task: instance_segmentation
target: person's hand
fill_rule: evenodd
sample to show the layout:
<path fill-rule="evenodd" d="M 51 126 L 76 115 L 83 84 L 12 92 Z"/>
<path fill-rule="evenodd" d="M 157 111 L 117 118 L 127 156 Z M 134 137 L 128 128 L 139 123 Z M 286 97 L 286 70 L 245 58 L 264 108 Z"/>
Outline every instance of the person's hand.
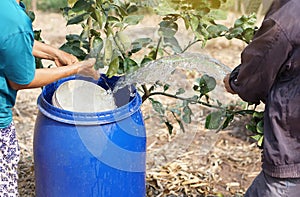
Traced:
<path fill-rule="evenodd" d="M 230 73 L 226 75 L 223 80 L 226 91 L 232 94 L 236 94 L 236 92 L 234 92 L 234 89 L 233 91 L 230 85 L 229 79 L 230 77 Z"/>
<path fill-rule="evenodd" d="M 63 66 L 71 65 L 78 62 L 78 59 L 73 55 L 68 53 L 61 50 L 57 50 L 57 52 L 55 54 L 54 61 L 55 63 L 58 67 Z"/>
<path fill-rule="evenodd" d="M 78 62 L 78 59 L 73 55 L 51 46 L 42 42 L 35 40 L 34 43 L 32 52 L 34 56 L 41 59 L 45 59 L 49 60 L 54 61 L 57 67 L 71 65 Z"/>
<path fill-rule="evenodd" d="M 86 60 L 76 63 L 75 65 L 79 66 L 78 69 L 77 74 L 80 75 L 88 77 L 91 77 L 95 79 L 96 80 L 98 80 L 100 76 L 99 72 L 97 72 L 94 68 L 94 64 L 96 63 L 96 59 L 95 58 L 91 58 L 91 59 Z"/>

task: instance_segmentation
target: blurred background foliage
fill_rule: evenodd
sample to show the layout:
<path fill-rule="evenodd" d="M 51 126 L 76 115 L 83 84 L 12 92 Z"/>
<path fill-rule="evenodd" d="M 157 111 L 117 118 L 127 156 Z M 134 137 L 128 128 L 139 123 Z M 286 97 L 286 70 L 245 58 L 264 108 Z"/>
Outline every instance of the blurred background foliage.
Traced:
<path fill-rule="evenodd" d="M 36 5 L 37 9 L 43 11 L 56 12 L 60 12 L 62 8 L 67 6 L 67 0 L 36 0 Z M 27 8 L 27 9 L 32 10 L 32 0 L 23 0 Z"/>
<path fill-rule="evenodd" d="M 272 2 L 272 0 L 228 0 L 227 3 L 227 7 L 223 9 L 225 9 L 229 11 L 232 11 L 245 14 L 249 14 L 254 12 L 257 13 L 264 14 L 269 7 Z M 67 0 L 23 0 L 26 6 L 29 10 L 32 9 L 32 1 L 36 2 L 36 6 L 38 10 L 44 11 L 59 12 L 61 11 L 61 8 L 63 8 L 67 6 Z M 154 3 L 158 0 L 150 0 L 146 1 L 140 1 L 138 2 L 150 3 Z M 151 10 L 149 9 L 145 9 L 143 14 L 151 14 Z M 137 2 L 137 0 L 136 0 L 132 0 L 130 1 Z"/>

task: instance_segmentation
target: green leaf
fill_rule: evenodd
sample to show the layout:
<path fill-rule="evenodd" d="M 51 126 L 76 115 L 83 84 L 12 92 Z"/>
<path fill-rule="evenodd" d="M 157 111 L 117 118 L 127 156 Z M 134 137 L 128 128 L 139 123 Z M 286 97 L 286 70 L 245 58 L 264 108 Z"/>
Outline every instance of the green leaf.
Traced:
<path fill-rule="evenodd" d="M 106 27 L 106 34 L 107 38 L 112 37 L 110 36 L 114 35 L 114 31 L 108 24 Z"/>
<path fill-rule="evenodd" d="M 90 13 L 82 13 L 84 14 L 77 15 L 68 20 L 67 25 L 71 25 L 80 23 L 84 21 L 88 18 L 89 14 Z"/>
<path fill-rule="evenodd" d="M 263 146 L 263 142 L 264 136 L 261 136 L 257 143 L 259 147 L 262 147 Z"/>
<path fill-rule="evenodd" d="M 141 15 L 131 15 L 124 17 L 123 22 L 130 25 L 137 25 L 143 18 L 143 16 Z"/>
<path fill-rule="evenodd" d="M 26 13 L 30 19 L 32 23 L 35 19 L 35 13 L 31 11 L 26 11 Z"/>
<path fill-rule="evenodd" d="M 116 75 L 119 69 L 119 58 L 117 57 L 115 58 L 111 61 L 111 62 L 109 66 L 109 68 L 106 74 L 108 77 L 112 77 Z"/>
<path fill-rule="evenodd" d="M 119 31 L 121 32 L 117 32 L 115 37 L 115 41 L 121 51 L 122 52 L 124 53 L 126 51 L 130 48 L 131 44 L 131 40 L 130 40 L 129 36 L 128 36 L 123 32 Z"/>
<path fill-rule="evenodd" d="M 100 56 L 98 56 L 96 60 L 96 62 L 94 66 L 95 70 L 97 70 L 101 68 L 104 68 L 105 67 L 102 60 Z"/>
<path fill-rule="evenodd" d="M 216 195 L 215 193 L 216 197 L 223 197 L 225 196 L 221 193 L 216 193 Z"/>
<path fill-rule="evenodd" d="M 104 67 L 103 60 L 101 57 L 101 51 L 103 47 L 103 41 L 101 37 L 99 36 L 98 36 L 94 38 L 92 49 L 90 49 L 90 51 L 86 58 L 84 59 L 89 58 L 96 58 L 95 68 L 99 68 L 97 69 Z"/>
<path fill-rule="evenodd" d="M 107 21 L 111 23 L 120 22 L 120 19 L 114 16 L 108 16 L 107 19 Z"/>
<path fill-rule="evenodd" d="M 159 103 L 161 102 L 155 100 L 151 98 L 148 99 L 151 101 L 153 109 L 161 115 L 164 115 L 165 113 L 165 109 L 162 104 L 163 103 Z"/>
<path fill-rule="evenodd" d="M 80 59 L 84 59 L 86 55 L 86 54 L 80 47 L 80 41 L 70 41 L 66 43 L 59 48 L 64 51 L 74 55 L 75 56 Z"/>
<path fill-rule="evenodd" d="M 131 44 L 132 46 L 131 52 L 134 53 L 138 52 L 139 51 L 144 47 L 145 47 L 150 43 L 152 42 L 152 39 L 148 38 L 141 38 L 137 39 Z"/>
<path fill-rule="evenodd" d="M 170 111 L 172 112 L 173 116 L 177 118 L 175 114 L 177 114 L 179 117 L 181 114 L 181 110 L 180 110 L 177 108 L 171 108 Z"/>
<path fill-rule="evenodd" d="M 185 93 L 185 90 L 183 88 L 179 88 L 176 93 L 175 95 L 179 95 Z"/>
<path fill-rule="evenodd" d="M 192 15 L 192 16 L 189 17 L 191 18 L 190 21 L 192 30 L 195 31 L 198 29 L 199 23 L 200 23 L 198 18 L 197 17 Z"/>
<path fill-rule="evenodd" d="M 190 98 L 192 104 L 192 102 L 193 102 L 197 103 L 199 99 L 199 96 L 195 95 L 194 96 Z"/>
<path fill-rule="evenodd" d="M 206 117 L 205 128 L 210 129 L 220 129 L 222 126 L 224 122 L 223 119 L 224 121 L 224 115 L 222 111 L 214 111 L 216 112 L 212 112 Z"/>
<path fill-rule="evenodd" d="M 229 114 L 231 115 L 227 115 L 226 118 L 225 122 L 223 124 L 222 129 L 224 129 L 228 127 L 229 123 L 233 120 L 234 116 L 235 115 Z"/>
<path fill-rule="evenodd" d="M 226 32 L 230 30 L 225 26 L 220 24 L 217 24 L 217 26 L 220 32 Z"/>
<path fill-rule="evenodd" d="M 169 134 L 171 135 L 173 132 L 173 126 L 169 121 L 165 121 L 165 125 L 167 126 Z"/>
<path fill-rule="evenodd" d="M 184 133 L 185 131 L 185 129 L 183 124 L 182 121 L 181 121 L 178 119 L 176 119 L 177 123 L 179 124 L 180 128 Z"/>
<path fill-rule="evenodd" d="M 190 21 L 189 23 L 190 18 L 187 16 L 182 16 L 183 20 L 184 20 L 185 28 L 188 29 L 189 29 L 190 25 Z"/>
<path fill-rule="evenodd" d="M 164 37 L 164 40 L 163 38 L 165 46 L 169 46 L 175 53 L 180 53 L 182 52 L 182 48 L 180 47 L 179 43 L 175 37 Z"/>
<path fill-rule="evenodd" d="M 245 126 L 247 130 L 252 131 L 254 133 L 256 133 L 256 125 L 250 124 L 246 124 L 246 126 Z"/>
<path fill-rule="evenodd" d="M 146 58 L 143 58 L 141 62 L 141 66 L 142 66 L 148 63 L 149 62 L 153 61 L 154 60 L 148 57 L 144 57 Z"/>
<path fill-rule="evenodd" d="M 68 5 L 72 7 L 78 0 L 67 0 L 68 4 Z"/>
<path fill-rule="evenodd" d="M 41 34 L 41 30 L 34 30 L 34 39 L 38 41 L 42 41 Z"/>
<path fill-rule="evenodd" d="M 258 135 L 251 136 L 251 138 L 257 141 L 259 141 L 259 140 L 261 137 L 261 135 L 257 134 Z"/>
<path fill-rule="evenodd" d="M 191 119 L 192 111 L 189 106 L 185 106 L 183 109 L 183 113 L 184 113 L 182 117 L 182 119 L 184 122 L 189 124 L 190 122 L 191 124 Z"/>
<path fill-rule="evenodd" d="M 223 33 L 227 32 L 228 30 L 229 29 L 225 26 L 221 25 L 210 25 L 207 29 L 208 33 L 209 31 L 210 37 L 214 38 L 218 37 Z"/>
<path fill-rule="evenodd" d="M 42 59 L 38 58 L 35 57 L 35 61 L 36 67 L 37 69 L 41 68 L 44 68 L 42 61 Z"/>
<path fill-rule="evenodd" d="M 106 21 L 106 17 L 105 16 L 100 10 L 96 9 L 94 9 L 93 13 L 91 15 L 94 19 L 95 20 L 96 20 L 98 24 L 100 29 L 102 29 L 105 25 Z"/>
<path fill-rule="evenodd" d="M 103 41 L 101 37 L 99 36 L 98 36 L 94 38 L 93 43 L 93 49 L 97 50 L 97 54 L 102 50 L 104 43 L 103 45 Z"/>
<path fill-rule="evenodd" d="M 180 127 L 180 128 L 184 133 L 185 131 L 185 130 L 184 126 L 182 122 L 179 118 L 177 118 L 176 114 L 180 115 L 180 112 L 175 112 L 178 111 L 178 110 L 171 109 L 171 112 L 173 116 L 177 122 Z"/>
<path fill-rule="evenodd" d="M 98 31 L 94 29 L 91 29 L 90 32 L 91 36 L 97 37 L 101 37 L 101 33 Z"/>
<path fill-rule="evenodd" d="M 107 38 L 105 43 L 104 56 L 103 62 L 105 66 L 109 65 L 111 63 L 112 55 L 113 57 L 112 41 L 111 42 L 110 38 Z"/>
<path fill-rule="evenodd" d="M 130 44 L 132 45 L 131 53 L 135 53 L 139 51 L 143 48 L 141 44 L 139 43 L 134 43 Z"/>
<path fill-rule="evenodd" d="M 116 2 L 112 4 L 113 10 L 116 11 L 115 14 L 121 17 L 121 18 L 128 15 L 128 13 L 127 13 L 125 4 L 121 1 L 114 1 Z"/>
<path fill-rule="evenodd" d="M 213 90 L 216 86 L 216 80 L 212 77 L 209 76 L 205 74 L 206 75 L 204 75 L 200 78 L 199 85 L 200 89 L 200 93 L 204 95 Z"/>
<path fill-rule="evenodd" d="M 263 134 L 264 122 L 263 120 L 262 120 L 258 122 L 256 126 L 256 129 L 257 133 L 262 134 Z"/>
<path fill-rule="evenodd" d="M 264 117 L 264 112 L 254 112 L 253 115 L 254 118 L 256 118 L 260 119 Z"/>
<path fill-rule="evenodd" d="M 236 28 L 235 28 L 231 30 L 230 31 L 230 35 L 233 39 L 234 38 L 242 34 L 244 30 L 243 29 L 242 27 L 238 27 Z"/>
<path fill-rule="evenodd" d="M 250 43 L 251 39 L 252 40 L 255 30 L 256 17 L 255 14 L 251 14 L 253 15 L 245 16 L 244 15 L 235 21 L 234 28 L 230 29 L 229 33 L 226 35 L 225 35 L 227 39 L 237 38 L 246 42 L 246 43 Z"/>
<path fill-rule="evenodd" d="M 158 31 L 158 34 L 162 37 L 174 37 L 174 36 L 178 30 L 178 25 L 173 21 L 169 21 L 166 20 L 161 22 L 160 23 L 159 25 L 160 27 Z"/>
<path fill-rule="evenodd" d="M 243 25 L 244 24 L 244 20 L 241 19 L 243 18 L 240 18 L 236 20 L 234 24 L 234 27 L 239 27 Z"/>
<path fill-rule="evenodd" d="M 248 17 L 247 24 L 251 26 L 254 26 L 255 25 L 257 21 L 257 17 L 256 14 L 252 13 L 254 14 L 249 15 Z"/>
<path fill-rule="evenodd" d="M 248 29 L 244 30 L 243 35 L 244 38 L 247 43 L 251 43 L 249 42 L 253 39 L 254 33 L 254 29 L 250 28 L 246 28 Z"/>
<path fill-rule="evenodd" d="M 66 36 L 66 40 L 69 42 L 74 41 L 80 41 L 80 36 L 75 34 L 70 34 Z"/>
<path fill-rule="evenodd" d="M 164 88 L 164 92 L 165 92 L 169 89 L 170 85 L 169 84 L 165 84 L 163 88 Z"/>
<path fill-rule="evenodd" d="M 150 38 L 139 38 L 137 39 L 133 42 L 138 42 L 139 43 L 144 47 L 151 43 L 152 41 L 152 39 Z"/>
<path fill-rule="evenodd" d="M 74 12 L 77 12 L 88 11 L 91 7 L 92 4 L 87 1 L 83 0 L 78 0 L 74 5 L 72 8 L 73 13 Z"/>
<path fill-rule="evenodd" d="M 134 4 L 133 4 L 131 5 L 127 8 L 128 15 L 129 14 L 133 13 L 137 11 L 138 11 L 138 7 Z"/>
<path fill-rule="evenodd" d="M 126 73 L 130 73 L 135 71 L 139 68 L 137 63 L 132 59 L 129 58 L 125 58 L 123 65 L 124 63 L 124 70 Z"/>

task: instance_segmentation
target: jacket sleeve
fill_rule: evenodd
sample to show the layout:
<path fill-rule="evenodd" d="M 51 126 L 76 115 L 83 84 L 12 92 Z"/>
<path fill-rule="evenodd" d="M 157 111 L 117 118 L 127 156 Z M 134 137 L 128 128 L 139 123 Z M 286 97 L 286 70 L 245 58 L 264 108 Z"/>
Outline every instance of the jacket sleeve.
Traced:
<path fill-rule="evenodd" d="M 237 68 L 232 71 L 230 78 L 230 85 L 233 90 L 245 101 L 253 103 L 260 103 L 260 101 L 265 101 L 268 94 L 281 67 L 288 58 L 289 54 L 292 50 L 292 46 L 284 33 L 280 27 L 272 20 L 268 19 L 263 22 L 261 28 L 257 32 L 252 42 L 246 47 L 242 53 L 241 58 L 241 64 Z"/>

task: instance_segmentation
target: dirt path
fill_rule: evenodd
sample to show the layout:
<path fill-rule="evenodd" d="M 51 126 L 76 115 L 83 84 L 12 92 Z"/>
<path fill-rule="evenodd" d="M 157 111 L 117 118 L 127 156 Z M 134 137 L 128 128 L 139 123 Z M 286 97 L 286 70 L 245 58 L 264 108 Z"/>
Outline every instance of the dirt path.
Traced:
<path fill-rule="evenodd" d="M 155 117 L 145 120 L 148 138 L 147 161 L 147 178 L 148 196 L 208 196 L 211 194 L 221 193 L 225 196 L 229 196 L 242 195 L 253 179 L 259 173 L 260 167 L 260 152 L 254 143 L 249 139 L 249 134 L 244 128 L 243 120 L 238 124 L 232 125 L 229 130 L 222 131 L 216 134 L 203 129 L 204 118 L 199 115 L 204 113 L 206 109 L 198 109 L 198 114 L 197 123 L 191 126 L 185 134 L 176 130 L 175 134 L 170 136 L 165 128 Z M 33 90 L 23 90 L 19 92 L 14 114 L 15 122 L 17 126 L 18 135 L 22 153 L 19 172 L 20 178 L 20 193 L 22 197 L 30 196 L 34 196 L 34 182 L 32 148 L 34 122 L 36 117 L 37 111 L 36 100 L 42 89 L 35 89 Z M 66 23 L 61 14 L 36 12 L 37 19 L 34 24 L 35 29 L 42 29 L 42 36 L 46 43 L 59 47 L 65 40 L 65 35 L 71 32 L 79 32 L 79 27 L 70 27 L 66 28 Z M 235 41 L 226 41 L 220 39 L 210 43 L 205 49 L 194 48 L 195 51 L 199 51 L 206 53 L 219 60 L 228 66 L 233 67 L 239 63 L 239 55 L 245 44 Z M 144 114 L 151 112 L 151 108 L 149 104 L 144 104 L 142 108 Z M 148 21 L 147 25 L 150 33 L 154 31 Z M 136 33 L 140 32 L 136 29 Z"/>

